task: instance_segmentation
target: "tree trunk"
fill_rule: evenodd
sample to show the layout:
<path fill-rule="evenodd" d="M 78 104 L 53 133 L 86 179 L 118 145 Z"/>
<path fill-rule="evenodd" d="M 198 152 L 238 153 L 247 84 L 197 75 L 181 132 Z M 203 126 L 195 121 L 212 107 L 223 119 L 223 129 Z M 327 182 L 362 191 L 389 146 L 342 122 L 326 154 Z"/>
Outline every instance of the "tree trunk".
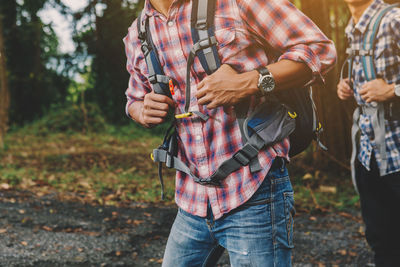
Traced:
<path fill-rule="evenodd" d="M 6 58 L 4 46 L 3 29 L 2 21 L 2 17 L 0 14 L 0 149 L 4 148 L 4 137 L 8 127 L 8 111 L 10 103 L 10 95 L 8 85 L 7 77 Z"/>

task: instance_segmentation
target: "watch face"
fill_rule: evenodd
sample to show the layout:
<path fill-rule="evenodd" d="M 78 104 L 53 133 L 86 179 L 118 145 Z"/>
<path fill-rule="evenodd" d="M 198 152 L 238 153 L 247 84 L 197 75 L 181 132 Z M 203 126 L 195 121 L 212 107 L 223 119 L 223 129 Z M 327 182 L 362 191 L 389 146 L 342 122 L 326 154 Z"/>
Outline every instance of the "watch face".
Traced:
<path fill-rule="evenodd" d="M 260 86 L 264 92 L 270 92 L 274 89 L 275 85 L 275 82 L 272 76 L 264 76 L 260 85 Z"/>
<path fill-rule="evenodd" d="M 395 85 L 395 89 L 394 92 L 397 97 L 400 97 L 400 85 Z"/>

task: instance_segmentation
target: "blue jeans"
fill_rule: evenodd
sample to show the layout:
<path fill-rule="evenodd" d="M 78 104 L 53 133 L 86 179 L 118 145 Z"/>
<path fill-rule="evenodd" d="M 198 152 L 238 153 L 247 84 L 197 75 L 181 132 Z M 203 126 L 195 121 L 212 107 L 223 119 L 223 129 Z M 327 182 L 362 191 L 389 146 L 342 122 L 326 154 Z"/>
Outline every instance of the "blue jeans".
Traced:
<path fill-rule="evenodd" d="M 249 201 L 215 221 L 209 208 L 207 218 L 195 216 L 179 209 L 168 239 L 162 267 L 181 267 L 214 266 L 226 248 L 228 250 L 231 266 L 246 266 L 261 267 L 276 266 L 280 267 L 291 266 L 291 250 L 293 246 L 293 216 L 295 212 L 294 208 L 293 191 L 284 160 L 281 158 L 277 158 L 262 184 Z"/>

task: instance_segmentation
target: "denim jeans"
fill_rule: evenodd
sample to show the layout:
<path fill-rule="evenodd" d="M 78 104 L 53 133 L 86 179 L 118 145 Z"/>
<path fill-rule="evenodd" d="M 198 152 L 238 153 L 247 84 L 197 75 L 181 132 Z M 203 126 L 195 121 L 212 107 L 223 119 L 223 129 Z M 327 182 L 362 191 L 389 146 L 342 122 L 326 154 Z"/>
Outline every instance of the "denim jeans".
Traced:
<path fill-rule="evenodd" d="M 293 246 L 293 216 L 295 212 L 294 207 L 293 190 L 283 158 L 277 158 L 262 184 L 248 202 L 215 221 L 209 208 L 207 218 L 198 217 L 179 209 L 168 239 L 162 267 L 180 267 L 215 266 L 225 248 L 228 252 L 231 266 L 245 266 L 262 267 L 275 266 L 280 267 L 291 266 L 291 250 Z"/>
<path fill-rule="evenodd" d="M 362 215 L 366 228 L 365 233 L 368 244 L 370 245 L 375 254 L 375 261 L 376 267 L 396 267 L 400 266 L 400 172 L 398 172 L 381 177 L 375 159 L 371 158 L 371 170 L 369 171 L 358 161 L 356 161 L 356 181 L 358 190 L 360 194 L 360 199 Z"/>

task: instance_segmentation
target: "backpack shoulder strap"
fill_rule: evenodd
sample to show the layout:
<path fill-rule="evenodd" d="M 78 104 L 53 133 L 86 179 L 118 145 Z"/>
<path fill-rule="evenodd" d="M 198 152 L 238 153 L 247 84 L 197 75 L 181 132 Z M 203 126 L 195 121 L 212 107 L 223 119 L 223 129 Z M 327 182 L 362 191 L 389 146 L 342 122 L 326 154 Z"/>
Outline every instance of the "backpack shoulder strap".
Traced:
<path fill-rule="evenodd" d="M 191 91 L 190 84 L 190 76 L 191 70 L 195 57 L 198 56 L 202 66 L 208 75 L 210 75 L 220 67 L 221 63 L 216 49 L 217 41 L 214 32 L 214 20 L 216 0 L 192 0 L 191 27 L 191 33 L 193 42 L 193 46 L 187 60 L 185 98 L 185 113 L 189 112 Z"/>
<path fill-rule="evenodd" d="M 395 4 L 386 6 L 379 11 L 371 20 L 368 27 L 367 31 L 364 36 L 363 45 L 362 49 L 359 52 L 362 58 L 362 62 L 365 75 L 367 81 L 373 80 L 377 78 L 376 69 L 374 58 L 374 52 L 377 40 L 376 39 L 377 34 L 382 20 L 386 13 L 393 8 L 398 6 L 400 4 Z"/>
<path fill-rule="evenodd" d="M 152 85 L 154 92 L 165 95 L 172 98 L 171 93 L 169 89 L 169 85 L 171 78 L 165 75 L 160 62 L 151 36 L 151 32 L 149 29 L 149 18 L 143 19 L 142 12 L 138 17 L 137 24 L 138 32 L 138 36 L 141 43 L 141 49 L 144 55 L 148 70 L 149 74 L 148 79 Z"/>
<path fill-rule="evenodd" d="M 216 40 L 214 36 L 214 20 L 216 4 L 216 0 L 193 0 L 192 3 L 191 26 L 192 39 L 194 45 L 193 50 L 197 55 L 203 67 L 207 74 L 210 74 L 217 70 L 220 66 L 220 62 L 218 54 L 216 48 Z"/>

